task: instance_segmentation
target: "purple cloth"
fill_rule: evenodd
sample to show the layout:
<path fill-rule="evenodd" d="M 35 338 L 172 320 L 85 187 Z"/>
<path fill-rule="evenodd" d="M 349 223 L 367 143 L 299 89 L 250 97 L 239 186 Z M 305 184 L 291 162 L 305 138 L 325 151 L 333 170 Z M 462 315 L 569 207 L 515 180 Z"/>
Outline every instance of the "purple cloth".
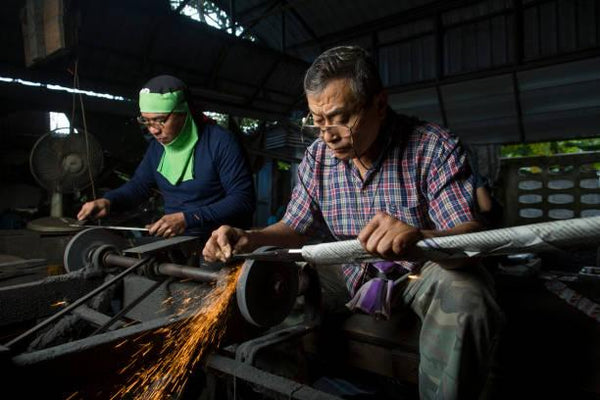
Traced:
<path fill-rule="evenodd" d="M 391 261 L 382 261 L 371 264 L 378 272 L 381 276 L 370 279 L 359 288 L 353 297 L 346 305 L 352 311 L 360 310 L 366 313 L 380 317 L 385 319 L 389 319 L 391 307 L 391 303 L 394 286 L 394 281 L 386 278 L 385 276 L 392 272 L 400 266 L 399 262 Z"/>
<path fill-rule="evenodd" d="M 382 262 L 377 262 L 372 264 L 372 266 L 376 268 L 380 273 L 386 274 L 393 271 L 399 264 L 393 261 L 380 261 Z"/>
<path fill-rule="evenodd" d="M 346 305 L 351 311 L 356 311 L 357 309 L 369 314 L 389 320 L 391 308 L 391 300 L 393 292 L 394 284 L 392 280 L 381 278 L 373 278 L 361 286 L 361 287 L 350 301 Z"/>

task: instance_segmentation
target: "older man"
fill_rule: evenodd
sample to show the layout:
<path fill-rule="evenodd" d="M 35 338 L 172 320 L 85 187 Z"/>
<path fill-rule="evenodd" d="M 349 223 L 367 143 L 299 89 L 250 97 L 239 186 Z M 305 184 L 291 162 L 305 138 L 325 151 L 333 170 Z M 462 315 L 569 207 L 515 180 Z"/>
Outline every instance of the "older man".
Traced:
<path fill-rule="evenodd" d="M 263 229 L 250 231 L 224 226 L 213 232 L 202 253 L 207 260 L 227 260 L 233 253 L 249 251 L 263 245 L 298 247 L 317 235 L 340 240 L 358 237 L 367 252 L 392 260 L 404 260 L 415 248 L 415 243 L 424 238 L 470 232 L 480 227 L 473 214 L 474 202 L 473 177 L 459 142 L 440 126 L 399 115 L 391 110 L 376 67 L 369 55 L 360 47 L 343 47 L 330 49 L 319 56 L 305 74 L 304 86 L 310 111 L 304 131 L 314 131 L 318 137 L 308 148 L 298 170 L 298 181 L 282 221 Z M 430 261 L 422 265 L 401 261 L 391 267 L 413 270 L 420 276 L 399 289 L 402 300 L 412 308 L 422 321 L 420 344 L 420 393 L 423 398 L 476 398 L 482 387 L 501 315 L 490 288 L 477 266 L 441 265 Z M 367 265 L 343 265 L 342 270 L 348 297 L 359 293 L 368 276 Z M 384 272 L 390 273 L 388 264 Z"/>
<path fill-rule="evenodd" d="M 149 226 L 149 233 L 157 236 L 170 237 L 184 233 L 206 239 L 212 230 L 223 224 L 242 224 L 249 228 L 255 205 L 255 200 L 252 174 L 242 149 L 235 136 L 217 125 L 203 114 L 192 110 L 186 85 L 178 78 L 166 74 L 153 78 L 144 85 L 139 94 L 140 115 L 137 120 L 154 138 L 131 180 L 124 185 L 105 194 L 103 198 L 85 203 L 77 215 L 78 220 L 106 217 L 111 210 L 128 210 L 148 198 L 152 187 L 157 186 L 164 198 L 165 215 Z"/>

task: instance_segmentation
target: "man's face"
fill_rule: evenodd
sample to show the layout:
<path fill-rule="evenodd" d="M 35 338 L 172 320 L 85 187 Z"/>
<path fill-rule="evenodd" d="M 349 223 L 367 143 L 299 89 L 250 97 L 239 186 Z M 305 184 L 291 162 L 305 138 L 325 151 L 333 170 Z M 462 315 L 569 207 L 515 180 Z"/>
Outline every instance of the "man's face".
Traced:
<path fill-rule="evenodd" d="M 354 159 L 365 155 L 377 137 L 385 113 L 384 94 L 379 94 L 366 108 L 359 105 L 353 94 L 347 79 L 337 79 L 331 81 L 320 93 L 307 95 L 307 102 L 315 124 L 321 127 L 328 125 L 336 125 L 345 127 L 350 129 L 321 130 L 321 137 L 337 159 L 344 160 Z"/>
<path fill-rule="evenodd" d="M 147 126 L 148 132 L 158 141 L 164 145 L 171 143 L 179 134 L 185 122 L 186 117 L 186 113 L 174 113 L 170 114 L 164 113 L 141 113 L 141 116 L 150 121 L 156 122 Z M 160 122 L 164 122 L 164 126 L 161 126 Z"/>

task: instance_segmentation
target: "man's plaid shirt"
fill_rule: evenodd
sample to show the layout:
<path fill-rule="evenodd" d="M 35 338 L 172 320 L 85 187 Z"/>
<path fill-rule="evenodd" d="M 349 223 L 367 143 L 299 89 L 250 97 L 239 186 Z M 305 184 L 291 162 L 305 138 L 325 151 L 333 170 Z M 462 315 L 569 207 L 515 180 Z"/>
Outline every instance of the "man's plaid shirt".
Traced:
<path fill-rule="evenodd" d="M 311 144 L 298 168 L 298 181 L 282 221 L 297 232 L 308 235 L 332 236 L 336 240 L 355 239 L 362 229 L 378 211 L 382 211 L 410 225 L 424 229 L 447 230 L 459 224 L 473 220 L 474 197 L 473 176 L 466 160 L 466 153 L 453 136 L 436 124 L 417 121 L 396 114 L 388 109 L 388 116 L 380 132 L 383 152 L 362 180 L 358 170 L 351 161 L 339 161 L 320 138 Z M 364 266 L 352 264 L 342 266 L 348 288 L 353 295 L 362 280 Z M 403 267 L 410 269 L 415 265 L 403 261 Z"/>

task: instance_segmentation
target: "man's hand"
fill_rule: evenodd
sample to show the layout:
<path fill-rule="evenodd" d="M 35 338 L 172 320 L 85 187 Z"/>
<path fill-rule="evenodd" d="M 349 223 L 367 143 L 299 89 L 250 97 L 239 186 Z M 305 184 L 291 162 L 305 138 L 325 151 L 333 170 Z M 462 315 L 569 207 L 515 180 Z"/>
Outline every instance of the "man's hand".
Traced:
<path fill-rule="evenodd" d="M 146 226 L 149 230 L 149 234 L 163 237 L 168 238 L 178 235 L 182 234 L 185 230 L 186 226 L 185 218 L 183 212 L 176 213 L 170 214 L 165 215 L 160 219 L 154 223 Z"/>
<path fill-rule="evenodd" d="M 234 252 L 241 252 L 250 251 L 250 241 L 248 232 L 241 229 L 225 225 L 223 225 L 213 232 L 206 243 L 202 253 L 205 260 L 209 262 L 221 261 L 225 262 L 229 260 Z"/>
<path fill-rule="evenodd" d="M 105 217 L 109 214 L 110 210 L 110 200 L 103 198 L 101 198 L 96 200 L 85 203 L 82 207 L 77 215 L 77 219 L 80 221 L 91 218 L 96 219 Z"/>
<path fill-rule="evenodd" d="M 424 237 L 421 230 L 407 224 L 389 215 L 379 211 L 360 232 L 358 238 L 365 249 L 369 252 L 383 257 L 389 259 L 399 259 L 413 256 L 416 250 L 415 244 Z"/>

